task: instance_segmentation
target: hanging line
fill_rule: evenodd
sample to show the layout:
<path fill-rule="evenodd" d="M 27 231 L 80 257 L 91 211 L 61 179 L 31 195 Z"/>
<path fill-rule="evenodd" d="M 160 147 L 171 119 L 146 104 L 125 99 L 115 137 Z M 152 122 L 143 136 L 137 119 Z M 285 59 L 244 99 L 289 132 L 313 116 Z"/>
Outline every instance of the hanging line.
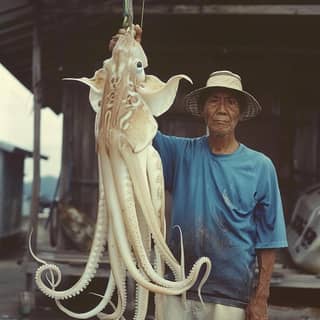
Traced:
<path fill-rule="evenodd" d="M 132 28 L 133 20 L 133 5 L 132 0 L 123 0 L 123 20 L 122 27 L 125 28 Z"/>
<path fill-rule="evenodd" d="M 142 0 L 142 5 L 141 18 L 141 22 L 140 25 L 142 29 L 143 26 L 143 22 L 144 14 L 145 0 Z"/>
<path fill-rule="evenodd" d="M 131 0 L 124 0 L 123 3 L 123 14 L 124 18 L 123 23 L 123 27 L 126 28 L 130 27 L 131 28 L 133 24 L 133 1 Z M 145 0 L 142 0 L 141 19 L 140 26 L 143 27 L 143 23 L 145 7 Z"/>

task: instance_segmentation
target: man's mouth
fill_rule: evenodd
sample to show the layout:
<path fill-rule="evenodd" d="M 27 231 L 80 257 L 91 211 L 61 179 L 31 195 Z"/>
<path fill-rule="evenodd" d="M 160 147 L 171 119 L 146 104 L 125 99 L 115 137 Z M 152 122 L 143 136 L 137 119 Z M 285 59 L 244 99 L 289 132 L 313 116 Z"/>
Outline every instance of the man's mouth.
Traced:
<path fill-rule="evenodd" d="M 222 123 L 224 124 L 229 123 L 229 120 L 223 119 L 213 119 L 213 122 Z"/>

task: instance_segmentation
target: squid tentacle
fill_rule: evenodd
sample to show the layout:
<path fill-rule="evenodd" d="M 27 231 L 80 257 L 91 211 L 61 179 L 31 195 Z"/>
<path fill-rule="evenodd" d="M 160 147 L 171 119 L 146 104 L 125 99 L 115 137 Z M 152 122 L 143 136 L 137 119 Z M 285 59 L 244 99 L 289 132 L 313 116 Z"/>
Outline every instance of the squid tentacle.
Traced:
<path fill-rule="evenodd" d="M 121 154 L 125 160 L 131 178 L 136 196 L 144 214 L 144 216 L 153 236 L 156 245 L 159 249 L 161 254 L 175 274 L 176 279 L 181 279 L 181 267 L 178 263 L 175 258 L 171 259 L 172 254 L 167 245 L 164 241 L 164 239 L 160 232 L 159 228 L 154 227 L 160 224 L 154 219 L 154 215 L 148 213 L 153 211 L 153 207 L 151 201 L 149 193 L 144 194 L 142 190 L 146 190 L 145 185 L 143 187 L 144 181 L 138 173 L 139 172 L 143 172 L 140 167 L 137 157 L 130 156 L 131 150 L 123 145 Z M 189 273 L 188 277 L 185 279 L 176 281 L 174 286 L 188 286 L 190 282 L 195 282 L 200 270 L 202 263 L 207 263 L 207 269 L 211 267 L 211 262 L 210 265 L 208 259 L 198 259 Z M 169 251 L 170 253 L 169 255 L 165 254 Z M 170 282 L 166 282 L 168 286 Z M 177 270 L 180 272 L 177 274 Z M 120 190 L 117 191 L 121 192 Z"/>
<path fill-rule="evenodd" d="M 95 316 L 101 312 L 111 301 L 112 295 L 115 289 L 115 284 L 114 279 L 112 274 L 111 273 L 105 292 L 102 297 L 102 299 L 97 306 L 92 309 L 88 311 L 83 313 L 79 313 L 73 312 L 68 309 L 58 300 L 55 301 L 59 309 L 69 316 L 74 318 L 81 319 L 87 319 Z M 113 316 L 114 312 L 110 317 L 105 319 L 115 319 Z"/>
<path fill-rule="evenodd" d="M 164 201 L 165 197 L 164 183 L 162 165 L 158 152 L 151 146 L 147 151 L 147 155 L 146 170 L 148 183 L 150 191 L 151 198 L 155 211 L 160 223 L 160 229 L 163 235 L 164 239 L 166 239 L 166 230 L 165 209 L 165 205 Z"/>
<path fill-rule="evenodd" d="M 106 221 L 104 213 L 103 195 L 103 191 L 101 189 L 100 191 L 98 209 L 98 213 L 97 222 L 95 230 L 94 237 L 91 250 L 89 256 L 85 269 L 82 275 L 78 281 L 71 287 L 65 290 L 59 291 L 55 289 L 60 282 L 62 276 L 59 267 L 53 264 L 49 264 L 43 260 L 39 259 L 33 254 L 32 249 L 29 244 L 29 249 L 33 256 L 40 262 L 44 264 L 36 270 L 35 276 L 35 280 L 38 287 L 45 295 L 54 299 L 61 300 L 70 298 L 79 294 L 87 287 L 94 276 L 98 267 L 99 261 L 101 258 L 106 240 Z M 51 272 L 51 270 L 58 275 L 58 279 L 55 284 L 52 285 L 52 289 L 46 286 L 42 279 L 42 275 L 47 271 Z"/>
<path fill-rule="evenodd" d="M 130 176 L 135 194 L 143 213 L 149 228 L 154 237 L 155 241 L 161 250 L 167 257 L 169 261 L 169 266 L 175 270 L 179 270 L 180 266 L 165 242 L 165 241 L 159 227 L 159 222 L 155 219 L 155 215 L 150 213 L 154 212 L 151 198 L 149 193 L 147 192 L 148 188 L 147 183 L 143 177 L 143 171 L 137 158 L 137 154 L 133 154 L 129 146 L 124 142 L 121 149 L 120 148 L 121 155 L 124 160 Z"/>
<path fill-rule="evenodd" d="M 148 309 L 149 291 L 142 286 L 138 284 L 136 284 L 136 304 L 135 313 L 133 319 L 134 320 L 145 320 L 145 319 Z"/>
<path fill-rule="evenodd" d="M 98 314 L 98 318 L 102 320 L 113 319 L 120 319 L 122 316 L 126 308 L 127 295 L 126 288 L 126 271 L 125 266 L 121 260 L 116 243 L 114 237 L 115 237 L 112 228 L 110 228 L 108 236 L 108 248 L 109 254 L 113 257 L 110 261 L 112 272 L 116 283 L 118 294 L 118 302 L 117 307 L 112 314 L 108 314 L 101 312 Z M 110 220 L 110 226 L 112 225 Z"/>
<path fill-rule="evenodd" d="M 96 307 L 86 312 L 80 313 L 73 312 L 65 307 L 60 301 L 56 299 L 55 301 L 59 309 L 69 316 L 74 318 L 83 319 L 87 319 L 91 317 L 96 316 L 99 312 L 100 314 L 104 308 L 111 302 L 112 295 L 115 290 L 115 282 L 114 277 L 112 271 L 110 274 L 109 280 L 104 293 L 102 296 L 102 299 Z M 105 209 L 105 198 L 101 180 L 101 168 L 99 166 L 99 177 L 100 185 L 99 183 L 100 197 L 101 201 L 99 203 L 101 212 L 105 214 L 106 222 L 108 218 Z M 119 318 L 120 312 L 117 307 L 112 314 L 104 314 L 104 319 L 112 319 Z M 110 227 L 110 224 L 107 225 Z"/>
<path fill-rule="evenodd" d="M 181 283 L 173 281 L 167 280 L 160 276 L 152 267 L 144 247 L 143 242 L 140 235 L 144 233 L 139 229 L 139 224 L 137 218 L 137 213 L 132 214 L 132 211 L 136 211 L 136 208 L 134 202 L 132 186 L 130 182 L 129 175 L 126 169 L 126 167 L 121 158 L 117 152 L 113 152 L 110 156 L 113 172 L 118 172 L 115 182 L 119 195 L 119 199 L 123 206 L 122 211 L 125 215 L 125 221 L 127 221 L 127 228 L 129 233 L 135 250 L 139 259 L 140 264 L 147 275 L 155 282 L 163 286 L 168 287 L 176 287 L 185 286 L 190 279 L 186 281 Z"/>
<path fill-rule="evenodd" d="M 101 159 L 103 162 L 103 166 L 102 170 L 103 174 L 103 180 L 106 181 L 107 176 L 110 188 L 109 191 L 108 211 L 112 213 L 112 223 L 114 232 L 117 236 L 116 240 L 121 256 L 125 263 L 128 270 L 133 278 L 142 286 L 151 291 L 171 295 L 177 295 L 182 293 L 192 287 L 196 281 L 196 277 L 183 287 L 176 287 L 168 288 L 149 282 L 136 267 L 136 265 L 132 257 L 130 246 L 126 234 L 123 219 L 120 213 L 121 211 L 119 200 L 115 190 L 115 184 L 110 161 L 107 155 L 102 150 L 101 155 L 102 155 Z M 194 265 L 189 274 L 190 277 L 200 272 L 202 264 L 207 264 L 207 269 L 210 268 L 211 263 L 208 258 L 202 257 Z"/>
<path fill-rule="evenodd" d="M 146 316 L 148 309 L 149 291 L 137 283 L 136 286 L 136 306 L 134 315 L 133 320 L 144 320 Z M 141 209 L 137 203 L 137 217 L 139 221 L 140 231 L 141 234 L 144 247 L 148 255 L 149 260 L 150 259 L 152 254 L 151 249 L 152 251 L 152 238 L 147 226 L 147 225 L 141 213 Z"/>
<path fill-rule="evenodd" d="M 206 270 L 198 288 L 198 293 L 201 301 L 203 301 L 201 297 L 201 290 L 204 283 L 208 277 L 211 269 L 211 263 L 210 259 L 206 257 L 202 257 L 196 261 L 189 273 L 188 277 L 184 279 L 176 281 L 174 286 L 175 288 L 179 288 L 181 284 L 181 286 L 185 286 L 189 288 L 195 283 L 200 271 L 202 265 L 205 264 L 206 266 Z M 149 202 L 148 194 L 145 197 L 148 201 L 143 202 L 142 193 L 143 187 L 140 186 L 139 182 L 143 181 L 137 172 L 143 172 L 140 168 L 139 164 L 135 157 L 129 157 L 130 149 L 123 147 L 121 150 L 121 154 L 124 158 L 133 182 L 134 189 L 140 205 L 143 209 L 143 204 Z M 162 247 L 158 245 L 162 243 L 157 241 L 159 238 L 151 231 L 156 245 L 159 249 L 165 259 L 168 257 L 162 252 Z M 149 219 L 153 219 L 152 215 L 145 214 L 144 210 L 142 210 L 146 219 L 148 225 L 150 228 Z M 176 279 L 182 279 L 182 274 L 176 275 Z M 157 231 L 160 232 L 158 228 L 152 228 Z M 152 212 L 152 203 L 149 207 Z M 156 225 L 156 222 L 150 224 L 153 226 Z M 168 284 L 168 280 L 165 280 L 166 284 Z M 169 250 L 166 244 L 164 244 L 168 250 Z M 184 268 L 180 271 L 184 272 Z M 160 237 L 161 241 L 164 239 Z"/>

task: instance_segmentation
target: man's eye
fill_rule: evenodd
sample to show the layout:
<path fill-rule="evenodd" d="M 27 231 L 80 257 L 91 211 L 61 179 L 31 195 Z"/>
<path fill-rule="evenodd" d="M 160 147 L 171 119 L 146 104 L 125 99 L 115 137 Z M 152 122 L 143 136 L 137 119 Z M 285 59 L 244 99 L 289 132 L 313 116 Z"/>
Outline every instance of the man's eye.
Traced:
<path fill-rule="evenodd" d="M 228 101 L 230 105 L 234 105 L 237 104 L 237 100 L 234 98 L 230 98 Z"/>

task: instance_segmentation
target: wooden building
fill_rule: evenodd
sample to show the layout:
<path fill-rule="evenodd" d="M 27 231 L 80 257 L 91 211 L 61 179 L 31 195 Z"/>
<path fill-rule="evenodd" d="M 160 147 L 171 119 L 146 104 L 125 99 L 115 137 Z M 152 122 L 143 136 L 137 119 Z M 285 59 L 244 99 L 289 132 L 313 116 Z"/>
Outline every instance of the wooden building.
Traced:
<path fill-rule="evenodd" d="M 241 126 L 238 133 L 243 142 L 268 154 L 273 159 L 278 171 L 289 218 L 293 200 L 297 193 L 306 186 L 317 181 L 319 168 L 318 144 L 318 111 L 319 91 L 317 85 L 320 48 L 317 40 L 317 32 L 320 22 L 320 8 L 315 1 L 181 1 L 146 1 L 144 16 L 144 26 L 143 45 L 149 59 L 148 73 L 157 75 L 164 80 L 175 73 L 186 73 L 194 80 L 194 86 L 182 82 L 176 103 L 166 115 L 158 121 L 163 131 L 179 135 L 198 135 L 205 131 L 201 123 L 184 112 L 180 97 L 189 91 L 204 84 L 210 72 L 219 69 L 229 69 L 241 75 L 245 88 L 259 99 L 264 109 L 260 117 Z M 93 133 L 93 113 L 87 102 L 87 88 L 79 84 L 64 83 L 61 79 L 67 76 L 91 75 L 108 55 L 107 46 L 109 40 L 122 23 L 122 7 L 118 1 L 87 1 L 83 0 L 59 2 L 51 0 L 33 1 L 38 9 L 39 37 L 41 45 L 41 81 L 36 84 L 42 89 L 41 105 L 49 106 L 58 113 L 63 112 L 65 116 L 64 137 L 62 196 L 73 200 L 79 208 L 95 215 L 95 200 L 97 174 L 95 169 Z M 1 8 L 0 57 L 3 64 L 28 87 L 32 88 L 31 75 L 32 39 L 35 16 L 32 4 L 29 0 L 2 1 Z M 135 22 L 140 23 L 141 4 L 135 3 Z"/>
<path fill-rule="evenodd" d="M 238 132 L 239 139 L 246 144 L 269 155 L 277 168 L 287 221 L 289 220 L 296 197 L 305 187 L 319 181 L 320 163 L 320 118 L 319 105 L 320 43 L 317 38 L 320 27 L 320 5 L 311 0 L 254 0 L 195 1 L 187 0 L 146 0 L 143 23 L 143 46 L 149 60 L 147 73 L 156 75 L 165 80 L 174 74 L 185 73 L 193 79 L 194 85 L 182 82 L 174 106 L 164 115 L 158 119 L 160 129 L 164 132 L 177 135 L 195 136 L 205 133 L 204 123 L 184 112 L 182 100 L 183 96 L 193 89 L 203 86 L 212 71 L 226 69 L 241 75 L 245 89 L 253 94 L 264 108 L 259 118 L 240 125 Z M 26 87 L 39 90 L 38 95 L 40 106 L 50 106 L 55 112 L 64 114 L 64 131 L 60 199 L 73 205 L 90 216 L 95 217 L 97 202 L 97 175 L 94 136 L 93 132 L 94 114 L 88 102 L 88 88 L 81 84 L 61 81 L 65 77 L 91 76 L 109 54 L 107 49 L 109 40 L 121 25 L 122 17 L 121 1 L 103 0 L 73 0 L 67 1 L 43 0 L 34 1 L 24 0 L 5 0 L 0 2 L 0 60 Z M 37 26 L 39 40 L 37 48 L 41 50 L 41 65 L 39 81 L 32 83 L 32 57 L 34 26 Z M 141 2 L 134 1 L 136 24 L 141 22 Z"/>
<path fill-rule="evenodd" d="M 0 240 L 13 236 L 15 236 L 21 233 L 22 213 L 23 186 L 24 166 L 24 161 L 26 157 L 32 157 L 32 152 L 20 148 L 10 144 L 6 143 L 0 141 Z"/>

